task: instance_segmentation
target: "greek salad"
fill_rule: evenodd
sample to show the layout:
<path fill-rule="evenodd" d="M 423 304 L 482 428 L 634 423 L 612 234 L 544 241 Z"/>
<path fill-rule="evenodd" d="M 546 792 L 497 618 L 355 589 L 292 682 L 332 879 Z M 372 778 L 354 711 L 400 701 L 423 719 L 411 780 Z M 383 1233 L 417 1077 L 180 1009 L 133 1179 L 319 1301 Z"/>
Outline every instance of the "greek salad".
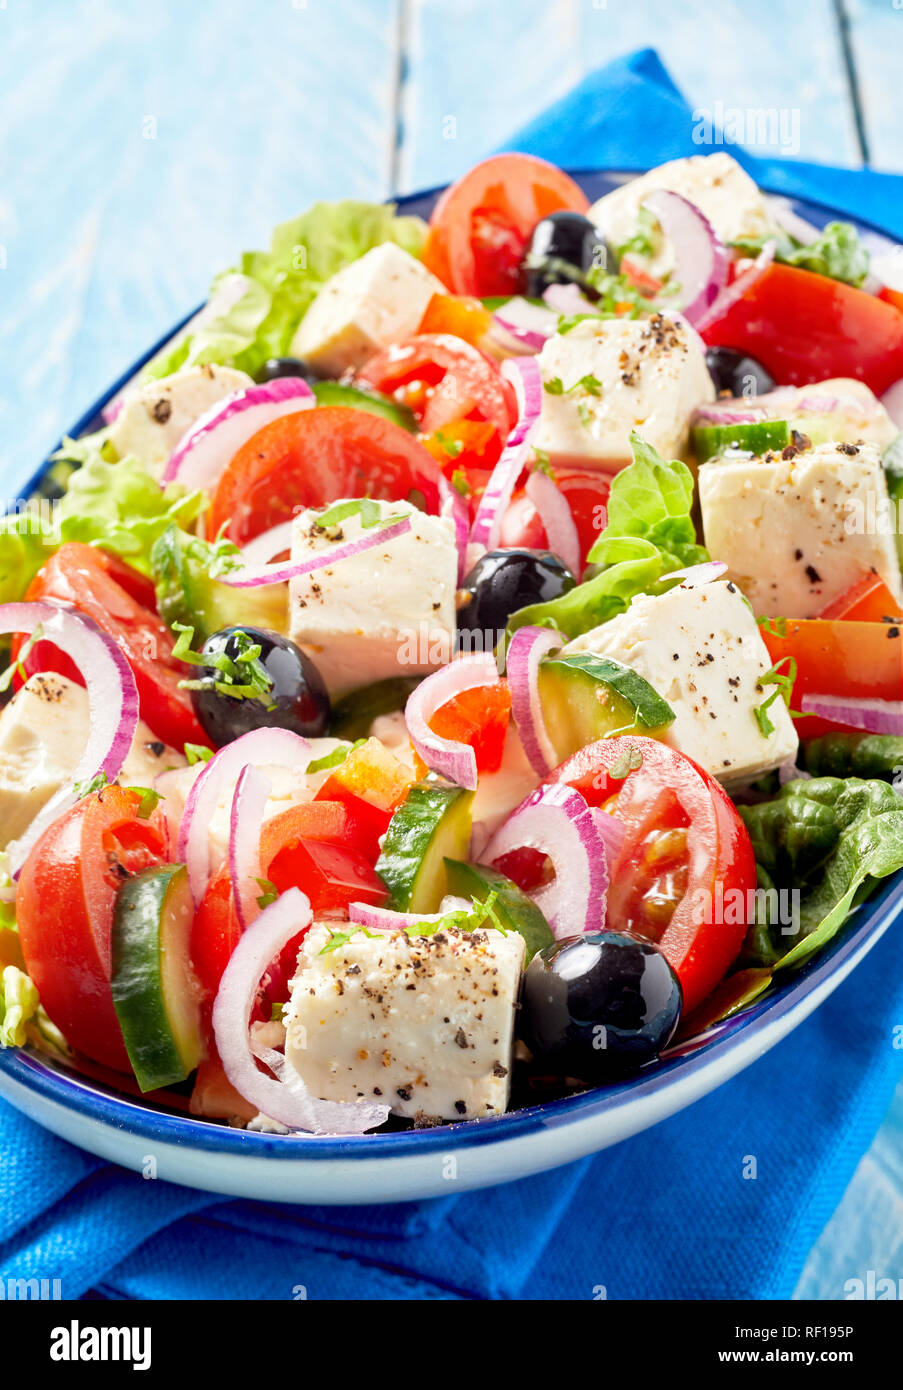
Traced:
<path fill-rule="evenodd" d="M 318 203 L 217 279 L 206 306 L 106 409 L 103 429 L 62 444 L 36 495 L 0 522 L 0 851 L 0 1045 L 37 1048 L 112 1086 L 209 1119 L 292 1134 L 352 1134 L 473 1120 L 624 1078 L 743 1007 L 825 947 L 880 879 L 903 868 L 903 279 L 894 257 L 874 257 L 851 224 L 810 227 L 721 152 L 672 162 L 616 187 L 592 205 L 569 175 L 526 154 L 491 157 L 442 194 L 428 223 L 360 202 Z"/>

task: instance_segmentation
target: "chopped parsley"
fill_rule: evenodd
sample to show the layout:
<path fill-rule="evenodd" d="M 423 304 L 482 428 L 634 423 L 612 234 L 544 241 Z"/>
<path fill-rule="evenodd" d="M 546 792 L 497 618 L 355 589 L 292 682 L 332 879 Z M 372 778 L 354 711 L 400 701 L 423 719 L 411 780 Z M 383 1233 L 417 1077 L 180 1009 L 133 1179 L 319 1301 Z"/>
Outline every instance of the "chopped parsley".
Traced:
<path fill-rule="evenodd" d="M 10 687 L 14 674 L 18 673 L 23 682 L 28 679 L 28 674 L 24 666 L 24 662 L 34 646 L 43 636 L 43 625 L 39 623 L 19 650 L 16 660 L 9 665 L 0 676 L 0 693 L 6 692 Z"/>
<path fill-rule="evenodd" d="M 162 798 L 161 794 L 152 788 L 136 786 L 128 789 L 141 793 L 141 800 L 137 809 L 137 816 L 141 819 L 149 819 Z"/>
<path fill-rule="evenodd" d="M 767 737 L 775 731 L 775 727 L 767 711 L 778 698 L 783 698 L 789 710 L 793 687 L 797 676 L 797 663 L 795 658 L 788 656 L 782 658 L 758 679 L 757 688 L 773 685 L 777 688 L 772 693 L 762 704 L 754 709 L 753 713 L 762 736 Z M 779 669 L 787 663 L 786 674 Z"/>
<path fill-rule="evenodd" d="M 634 254 L 650 258 L 655 254 L 655 244 L 659 225 L 658 220 L 650 210 L 641 206 L 638 211 L 636 231 L 615 249 L 619 261 L 626 255 Z"/>
<path fill-rule="evenodd" d="M 643 762 L 643 756 L 640 750 L 631 744 L 607 771 L 610 778 L 617 780 L 624 780 L 631 771 L 639 769 Z"/>
<path fill-rule="evenodd" d="M 464 448 L 464 444 L 463 440 L 450 438 L 440 429 L 435 431 L 433 438 L 435 441 L 449 457 L 456 458 L 461 454 Z"/>
<path fill-rule="evenodd" d="M 91 779 L 81 782 L 75 783 L 73 789 L 77 797 L 81 799 L 101 790 L 110 785 L 109 779 L 104 771 L 100 771 Z"/>
<path fill-rule="evenodd" d="M 194 743 L 186 742 L 184 745 L 184 754 L 189 766 L 194 765 L 199 762 L 208 762 L 213 756 L 213 750 L 206 746 Z"/>
<path fill-rule="evenodd" d="M 309 763 L 306 770 L 307 774 L 325 771 L 343 764 L 350 753 L 368 741 L 366 738 L 360 738 L 349 746 L 341 745 L 322 757 Z"/>
<path fill-rule="evenodd" d="M 263 910 L 277 900 L 279 893 L 275 885 L 268 879 L 261 877 L 256 877 L 255 881 L 262 890 L 261 895 L 257 897 L 256 901 L 259 908 Z"/>
<path fill-rule="evenodd" d="M 761 238 L 740 240 L 729 243 L 743 255 L 753 257 L 758 256 L 768 241 L 776 241 L 775 260 L 781 263 L 810 271 L 832 279 L 858 287 L 862 285 L 868 275 L 870 264 L 870 253 L 863 244 L 855 227 L 850 223 L 833 221 L 826 226 L 821 234 L 807 245 L 785 231 L 770 232 Z"/>
<path fill-rule="evenodd" d="M 461 469 L 457 469 L 452 473 L 451 480 L 452 485 L 463 497 L 469 497 L 471 490 L 466 474 Z"/>
<path fill-rule="evenodd" d="M 361 528 L 366 529 L 392 525 L 410 513 L 408 512 L 394 513 L 383 517 L 379 503 L 369 497 L 337 503 L 317 516 L 312 524 L 319 530 L 328 531 L 340 526 L 343 521 L 355 516 L 359 517 Z"/>
<path fill-rule="evenodd" d="M 230 634 L 230 644 L 238 650 L 234 657 L 223 651 L 199 654 L 190 649 L 194 634 L 194 628 L 175 621 L 172 626 L 177 638 L 172 654 L 175 658 L 193 666 L 204 668 L 206 674 L 195 680 L 180 680 L 179 687 L 188 690 L 213 690 L 222 695 L 237 699 L 255 699 L 262 703 L 268 711 L 276 707 L 272 699 L 274 682 L 260 659 L 263 648 L 239 628 Z"/>

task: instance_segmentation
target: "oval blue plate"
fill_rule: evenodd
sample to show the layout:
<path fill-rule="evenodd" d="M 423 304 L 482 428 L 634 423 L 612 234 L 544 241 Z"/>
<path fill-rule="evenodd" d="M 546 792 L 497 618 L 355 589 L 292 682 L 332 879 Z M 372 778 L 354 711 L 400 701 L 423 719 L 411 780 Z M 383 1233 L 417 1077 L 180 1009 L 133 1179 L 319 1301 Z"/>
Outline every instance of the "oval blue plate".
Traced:
<path fill-rule="evenodd" d="M 0 1094 L 30 1117 L 62 1137 L 110 1161 L 141 1171 L 153 1159 L 158 1177 L 186 1185 L 247 1198 L 299 1203 L 354 1204 L 408 1200 L 445 1194 L 452 1179 L 458 1191 L 511 1180 L 576 1159 L 636 1134 L 692 1103 L 756 1060 L 803 1021 L 851 972 L 903 910 L 903 872 L 886 882 L 821 954 L 743 1012 L 669 1051 L 662 1060 L 626 1082 L 492 1118 L 427 1130 L 343 1138 L 271 1135 L 228 1128 L 124 1095 L 30 1052 L 0 1052 Z M 113 385 L 70 431 L 74 437 L 101 426 L 103 408 L 181 327 L 181 323 Z M 624 175 L 579 172 L 574 175 L 593 200 L 623 180 Z M 824 206 L 795 200 L 788 205 L 817 226 L 844 214 Z M 428 216 L 439 189 L 399 200 L 404 211 Z M 874 246 L 892 250 L 895 244 L 877 228 L 857 222 Z M 22 490 L 26 498 L 42 478 L 46 463 Z"/>

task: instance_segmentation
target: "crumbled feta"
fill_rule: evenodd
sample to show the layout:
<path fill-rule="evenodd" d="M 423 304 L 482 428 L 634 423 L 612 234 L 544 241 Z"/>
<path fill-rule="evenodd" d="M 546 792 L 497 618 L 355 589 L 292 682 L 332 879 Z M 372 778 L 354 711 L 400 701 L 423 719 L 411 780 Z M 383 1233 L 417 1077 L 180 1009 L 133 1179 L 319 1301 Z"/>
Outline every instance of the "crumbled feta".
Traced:
<path fill-rule="evenodd" d="M 227 395 L 254 385 L 251 377 L 241 371 L 225 366 L 201 365 L 179 371 L 166 378 L 147 382 L 133 395 L 128 398 L 109 430 L 109 439 L 120 458 L 134 454 L 156 478 L 161 475 L 172 452 L 184 434 L 200 416 Z"/>

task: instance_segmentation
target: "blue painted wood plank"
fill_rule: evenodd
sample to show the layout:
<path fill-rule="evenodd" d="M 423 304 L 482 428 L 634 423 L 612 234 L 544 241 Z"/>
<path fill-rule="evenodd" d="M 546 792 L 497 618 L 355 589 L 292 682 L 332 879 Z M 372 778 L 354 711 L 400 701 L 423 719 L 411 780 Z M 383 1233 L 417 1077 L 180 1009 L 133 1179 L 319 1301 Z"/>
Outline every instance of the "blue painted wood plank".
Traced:
<path fill-rule="evenodd" d="M 741 111 L 749 128 L 753 150 L 856 165 L 860 156 L 833 0 L 752 5 L 746 0 L 681 0 L 648 0 L 640 5 L 628 0 L 496 0 L 488 5 L 479 0 L 410 0 L 408 73 L 403 102 L 402 188 L 409 189 L 447 180 L 460 172 L 573 86 L 586 72 L 634 48 L 655 45 L 693 107 Z M 762 124 L 746 112 L 785 113 L 783 126 L 799 139 L 779 138 L 776 146 L 756 137 Z"/>
<path fill-rule="evenodd" d="M 388 195 L 394 146 L 394 110 L 398 54 L 398 0 L 245 0 L 187 5 L 178 0 L 120 4 L 110 0 L 10 0 L 0 11 L 0 120 L 5 150 L 0 191 L 0 238 L 7 268 L 0 273 L 0 352 L 12 358 L 0 377 L 3 487 L 30 474 L 59 433 L 143 350 L 204 295 L 212 275 L 246 247 L 265 244 L 272 226 L 318 197 L 357 196 L 378 199 Z"/>
<path fill-rule="evenodd" d="M 870 164 L 877 169 L 903 173 L 903 84 L 901 80 L 901 60 L 903 56 L 903 0 L 846 0 L 852 52 L 857 76 Z"/>

